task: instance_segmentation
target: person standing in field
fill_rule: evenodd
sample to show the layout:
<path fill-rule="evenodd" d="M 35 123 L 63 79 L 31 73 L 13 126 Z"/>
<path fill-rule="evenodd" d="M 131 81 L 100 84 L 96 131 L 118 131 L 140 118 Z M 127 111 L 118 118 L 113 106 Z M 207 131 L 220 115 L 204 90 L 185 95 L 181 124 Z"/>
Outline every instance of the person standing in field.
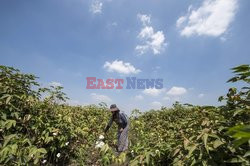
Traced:
<path fill-rule="evenodd" d="M 129 120 L 126 114 L 124 113 L 120 113 L 120 111 L 116 104 L 112 104 L 110 107 L 110 111 L 112 112 L 112 117 L 111 117 L 109 122 L 104 131 L 106 135 L 106 133 L 111 126 L 114 120 L 118 127 L 118 141 L 117 150 L 119 153 L 124 151 L 128 149 L 128 138 L 129 124 Z"/>

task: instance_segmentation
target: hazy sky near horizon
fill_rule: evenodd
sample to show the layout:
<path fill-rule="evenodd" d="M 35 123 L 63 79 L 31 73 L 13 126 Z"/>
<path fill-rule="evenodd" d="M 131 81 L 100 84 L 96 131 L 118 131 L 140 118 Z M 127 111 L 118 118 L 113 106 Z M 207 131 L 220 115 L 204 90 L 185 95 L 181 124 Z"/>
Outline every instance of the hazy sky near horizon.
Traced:
<path fill-rule="evenodd" d="M 229 69 L 240 64 L 249 64 L 250 60 L 250 34 L 249 30 L 250 22 L 250 0 L 188 0 L 184 1 L 162 0 L 140 0 L 136 1 L 128 0 L 29 0 L 22 1 L 13 0 L 0 0 L 0 65 L 12 66 L 26 73 L 32 73 L 39 77 L 38 81 L 44 86 L 53 85 L 62 85 L 69 98 L 69 103 L 75 105 L 98 103 L 103 101 L 109 104 L 115 103 L 123 110 L 128 113 L 135 108 L 146 110 L 163 106 L 170 106 L 177 100 L 183 103 L 188 103 L 206 105 L 218 105 L 217 99 L 221 95 L 226 94 L 228 88 L 234 85 L 225 82 L 233 75 Z M 86 77 L 109 78 L 121 78 L 132 77 L 153 79 L 161 77 L 164 81 L 164 89 L 130 90 L 126 89 L 118 90 L 94 90 L 86 89 Z"/>

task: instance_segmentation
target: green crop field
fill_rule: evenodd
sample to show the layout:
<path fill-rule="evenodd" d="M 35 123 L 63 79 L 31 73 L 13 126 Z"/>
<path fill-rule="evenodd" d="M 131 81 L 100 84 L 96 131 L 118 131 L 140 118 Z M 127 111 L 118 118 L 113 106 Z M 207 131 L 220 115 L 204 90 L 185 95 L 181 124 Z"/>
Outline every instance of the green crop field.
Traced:
<path fill-rule="evenodd" d="M 239 81 L 244 87 L 237 89 L 233 87 L 228 90 L 225 89 L 225 95 L 218 97 L 220 101 L 224 101 L 221 106 L 217 107 L 213 106 L 195 106 L 197 105 L 175 103 L 172 108 L 167 108 L 163 107 L 159 110 L 152 110 L 145 112 L 141 112 L 138 110 L 133 110 L 130 119 L 130 126 L 129 137 L 130 143 L 129 150 L 118 155 L 114 151 L 114 146 L 116 143 L 116 128 L 113 127 L 105 137 L 105 144 L 100 148 L 95 148 L 96 141 L 103 132 L 110 116 L 110 113 L 106 104 L 101 102 L 99 105 L 79 106 L 71 106 L 64 103 L 67 99 L 66 95 L 63 91 L 62 87 L 55 87 L 45 88 L 38 85 L 35 75 L 24 74 L 18 70 L 10 67 L 0 66 L 0 165 L 132 165 L 226 165 L 250 165 L 250 89 L 249 85 L 250 81 L 250 65 L 242 65 L 232 69 L 234 76 L 229 82 L 234 82 L 237 86 Z"/>

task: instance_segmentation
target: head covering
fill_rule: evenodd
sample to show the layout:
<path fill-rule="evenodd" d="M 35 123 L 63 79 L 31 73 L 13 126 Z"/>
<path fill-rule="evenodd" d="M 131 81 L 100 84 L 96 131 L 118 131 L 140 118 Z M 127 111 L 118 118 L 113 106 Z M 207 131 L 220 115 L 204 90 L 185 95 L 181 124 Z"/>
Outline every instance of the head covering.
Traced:
<path fill-rule="evenodd" d="M 110 110 L 111 112 L 118 111 L 119 111 L 119 108 L 115 105 L 117 104 L 113 104 L 110 106 Z"/>

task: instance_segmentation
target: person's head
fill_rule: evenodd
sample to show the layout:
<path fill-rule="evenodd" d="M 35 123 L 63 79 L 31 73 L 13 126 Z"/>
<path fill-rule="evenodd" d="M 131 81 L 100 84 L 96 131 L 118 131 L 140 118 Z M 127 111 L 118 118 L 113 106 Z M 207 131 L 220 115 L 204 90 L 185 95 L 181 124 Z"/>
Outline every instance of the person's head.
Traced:
<path fill-rule="evenodd" d="M 112 104 L 110 107 L 110 112 L 111 110 L 112 114 L 114 114 L 120 111 L 118 107 L 117 108 L 116 104 Z"/>

